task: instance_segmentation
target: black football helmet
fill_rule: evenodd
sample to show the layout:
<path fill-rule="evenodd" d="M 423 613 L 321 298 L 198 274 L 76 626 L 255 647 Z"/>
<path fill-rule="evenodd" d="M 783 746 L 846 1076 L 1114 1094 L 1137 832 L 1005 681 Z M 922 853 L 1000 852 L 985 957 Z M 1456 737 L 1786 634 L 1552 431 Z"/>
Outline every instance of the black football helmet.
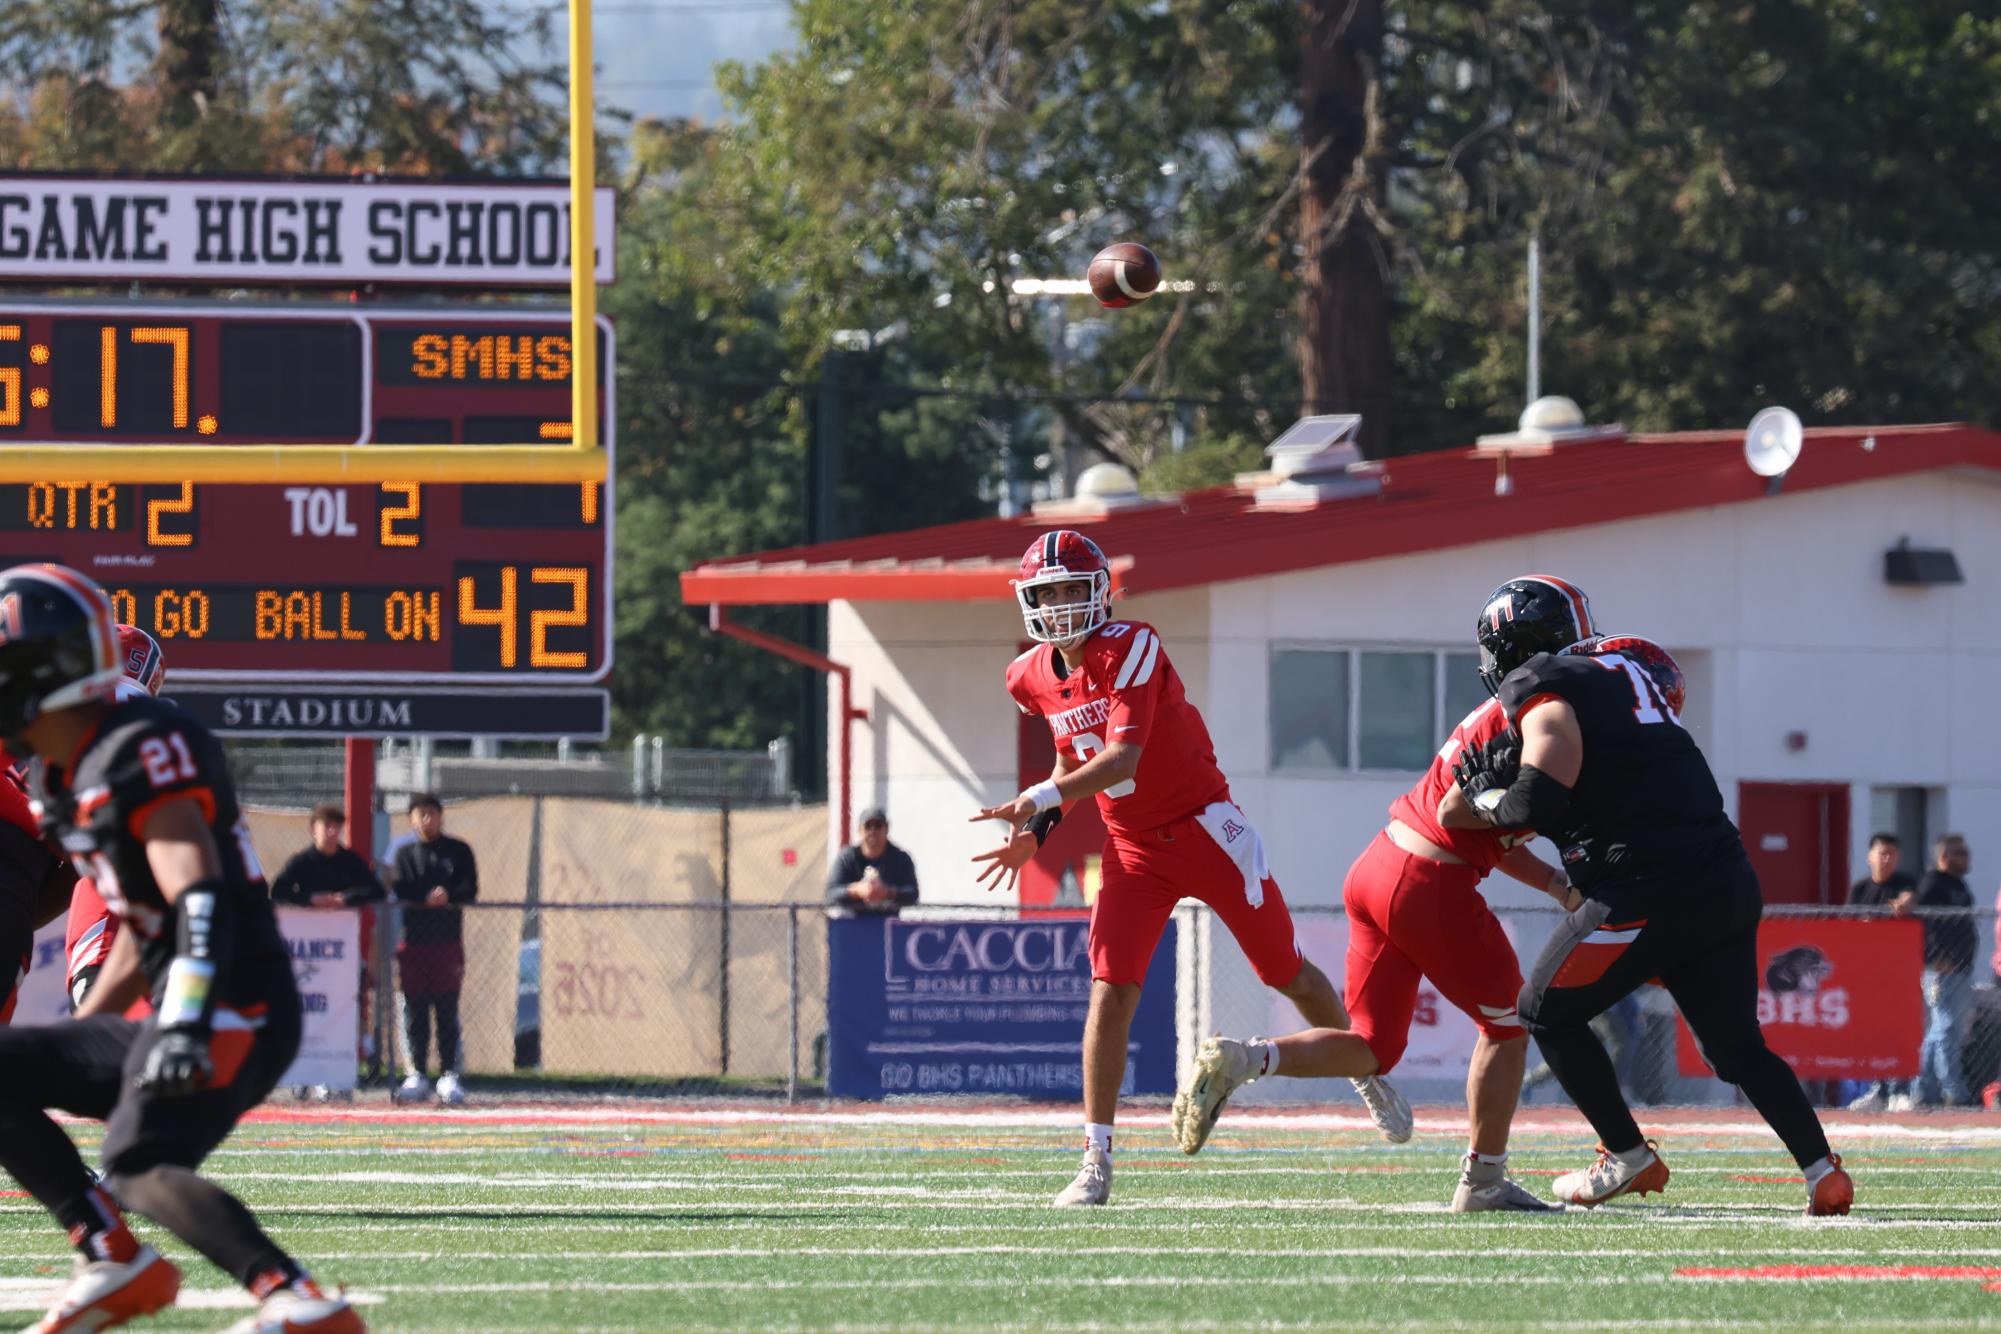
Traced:
<path fill-rule="evenodd" d="M 110 599 L 91 579 L 69 568 L 51 564 L 17 566 L 0 573 L 0 737 L 14 739 L 40 714 L 94 700 L 112 701 L 122 674 L 122 659 Z"/>
<path fill-rule="evenodd" d="M 1490 694 L 1497 694 L 1502 680 L 1515 668 L 1540 653 L 1556 653 L 1597 633 L 1584 593 L 1568 581 L 1551 576 L 1529 575 L 1509 580 L 1498 587 L 1485 602 L 1476 626 L 1481 678 Z"/>

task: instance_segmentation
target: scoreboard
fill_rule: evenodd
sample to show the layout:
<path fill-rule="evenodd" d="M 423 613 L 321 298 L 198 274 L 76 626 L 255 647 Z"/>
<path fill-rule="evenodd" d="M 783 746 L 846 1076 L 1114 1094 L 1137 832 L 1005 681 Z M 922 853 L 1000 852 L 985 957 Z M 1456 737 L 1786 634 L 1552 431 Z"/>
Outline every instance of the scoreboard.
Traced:
<path fill-rule="evenodd" d="M 457 681 L 597 681 L 610 669 L 611 492 L 602 484 L 126 484 L 117 478 L 57 476 L 0 487 L 0 564 L 54 559 L 91 575 L 111 593 L 118 616 L 159 636 L 174 678 L 358 681 L 449 675 Z M 192 444 L 524 444 L 569 440 L 572 367 L 568 312 L 541 308 L 21 302 L 0 303 L 0 442 Z M 599 417 L 608 450 L 616 414 L 613 331 L 598 321 Z"/>

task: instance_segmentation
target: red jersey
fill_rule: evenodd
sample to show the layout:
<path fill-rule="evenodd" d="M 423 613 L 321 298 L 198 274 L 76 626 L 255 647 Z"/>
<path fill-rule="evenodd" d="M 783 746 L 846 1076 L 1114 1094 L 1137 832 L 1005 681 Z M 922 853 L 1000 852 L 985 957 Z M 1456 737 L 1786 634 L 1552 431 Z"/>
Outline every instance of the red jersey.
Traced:
<path fill-rule="evenodd" d="M 0 819 L 40 839 L 39 821 L 32 809 L 26 792 L 24 770 L 4 748 L 0 748 Z"/>
<path fill-rule="evenodd" d="M 1416 787 L 1393 802 L 1388 813 L 1441 849 L 1448 850 L 1484 874 L 1493 870 L 1509 849 L 1534 837 L 1533 833 L 1486 828 L 1474 829 L 1445 829 L 1435 814 L 1448 789 L 1454 785 L 1453 767 L 1467 749 L 1483 747 L 1509 726 L 1498 700 L 1489 699 L 1472 712 L 1455 728 Z"/>
<path fill-rule="evenodd" d="M 1189 702 L 1154 628 L 1134 621 L 1116 621 L 1099 628 L 1086 643 L 1083 663 L 1066 674 L 1057 648 L 1040 644 L 1015 659 L 1006 673 L 1007 689 L 1023 712 L 1047 720 L 1058 752 L 1080 765 L 1115 740 L 1143 747 L 1135 777 L 1096 796 L 1107 831 L 1137 833 L 1166 825 L 1228 798 L 1228 783 L 1216 763 L 1212 741 L 1200 714 Z"/>

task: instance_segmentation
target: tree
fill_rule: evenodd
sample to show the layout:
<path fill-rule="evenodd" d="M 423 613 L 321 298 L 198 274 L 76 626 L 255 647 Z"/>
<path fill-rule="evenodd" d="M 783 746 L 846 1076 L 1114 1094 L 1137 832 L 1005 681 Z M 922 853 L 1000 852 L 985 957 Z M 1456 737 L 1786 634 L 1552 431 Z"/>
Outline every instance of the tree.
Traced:
<path fill-rule="evenodd" d="M 446 0 L 267 0 L 227 8 L 217 0 L 144 0 L 82 4 L 67 0 L 15 0 L 0 11 L 0 73 L 12 96 L 0 99 L 0 153 L 20 166 L 94 170 L 343 172 L 361 170 L 423 174 L 514 174 L 560 168 L 566 154 L 565 68 L 560 61 L 524 59 L 522 51 L 547 48 L 558 6 L 546 2 L 520 7 Z"/>

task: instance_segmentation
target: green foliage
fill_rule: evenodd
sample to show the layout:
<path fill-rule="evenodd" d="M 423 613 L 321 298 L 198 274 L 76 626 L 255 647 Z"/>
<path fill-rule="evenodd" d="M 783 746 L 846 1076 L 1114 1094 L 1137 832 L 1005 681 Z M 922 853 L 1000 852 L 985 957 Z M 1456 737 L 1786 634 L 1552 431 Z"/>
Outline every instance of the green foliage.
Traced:
<path fill-rule="evenodd" d="M 217 0 L 9 0 L 0 17 L 0 162 L 45 169 L 268 172 L 518 173 L 561 168 L 566 144 L 564 64 L 524 58 L 523 52 L 547 48 L 559 4 L 472 4 L 457 0 L 267 0 L 228 6 Z"/>

